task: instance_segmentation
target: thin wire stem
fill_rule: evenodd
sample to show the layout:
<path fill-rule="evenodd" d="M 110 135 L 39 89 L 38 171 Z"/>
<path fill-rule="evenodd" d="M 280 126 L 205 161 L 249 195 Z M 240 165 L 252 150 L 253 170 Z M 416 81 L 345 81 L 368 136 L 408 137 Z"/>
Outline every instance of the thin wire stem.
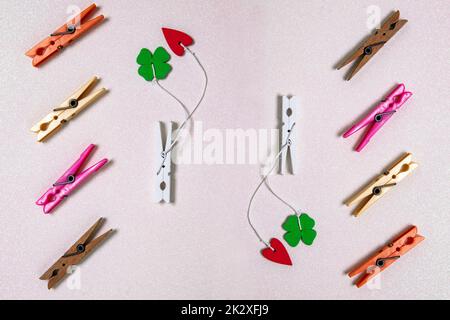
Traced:
<path fill-rule="evenodd" d="M 274 196 L 288 207 L 298 216 L 299 214 L 297 210 L 290 204 L 285 200 L 280 197 L 277 193 L 275 193 L 269 184 L 268 180 L 267 178 L 265 184 L 268 189 Z"/>

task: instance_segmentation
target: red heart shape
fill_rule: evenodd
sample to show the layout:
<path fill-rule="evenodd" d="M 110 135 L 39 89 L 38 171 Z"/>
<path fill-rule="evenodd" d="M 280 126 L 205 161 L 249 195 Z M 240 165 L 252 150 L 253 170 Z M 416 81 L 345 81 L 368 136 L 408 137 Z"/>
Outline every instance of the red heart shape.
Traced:
<path fill-rule="evenodd" d="M 176 55 L 180 56 L 184 55 L 185 51 L 185 49 L 179 44 L 182 44 L 187 47 L 193 44 L 193 39 L 188 35 L 187 34 L 177 30 L 166 28 L 162 28 L 162 31 L 165 38 L 170 48 Z"/>
<path fill-rule="evenodd" d="M 277 239 L 273 237 L 270 241 L 270 246 L 273 248 L 266 248 L 262 250 L 261 249 L 261 254 L 267 259 L 276 263 L 287 265 L 292 265 L 292 262 L 286 249 L 282 243 Z"/>

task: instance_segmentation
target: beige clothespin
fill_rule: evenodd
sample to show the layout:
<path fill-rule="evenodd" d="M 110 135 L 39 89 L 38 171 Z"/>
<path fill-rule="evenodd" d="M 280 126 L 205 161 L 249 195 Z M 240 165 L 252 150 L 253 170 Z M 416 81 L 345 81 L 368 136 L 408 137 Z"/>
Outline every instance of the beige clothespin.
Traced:
<path fill-rule="evenodd" d="M 418 167 L 417 163 L 411 161 L 412 154 L 406 153 L 387 171 L 386 171 L 365 187 L 358 193 L 344 203 L 348 206 L 352 206 L 355 202 L 360 201 L 360 203 L 353 213 L 357 217 L 366 210 L 386 193 Z"/>
<path fill-rule="evenodd" d="M 107 92 L 107 88 L 102 88 L 89 95 L 87 95 L 99 79 L 95 76 L 80 88 L 72 95 L 39 122 L 32 127 L 30 131 L 37 133 L 37 141 L 41 142 L 59 129 L 63 123 L 67 122 L 98 99 L 100 97 Z"/>

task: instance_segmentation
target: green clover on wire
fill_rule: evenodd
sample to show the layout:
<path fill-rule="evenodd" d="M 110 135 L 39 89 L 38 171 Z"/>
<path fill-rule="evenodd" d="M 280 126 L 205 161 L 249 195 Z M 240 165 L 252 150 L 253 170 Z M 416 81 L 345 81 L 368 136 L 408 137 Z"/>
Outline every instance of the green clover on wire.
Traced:
<path fill-rule="evenodd" d="M 142 48 L 138 56 L 136 61 L 140 66 L 138 70 L 139 75 L 143 77 L 146 81 L 152 81 L 156 77 L 157 80 L 165 79 L 172 69 L 171 65 L 167 63 L 170 59 L 170 54 L 162 47 L 158 47 L 154 52 L 154 54 L 150 53 L 152 52 L 146 48 Z"/>
<path fill-rule="evenodd" d="M 302 213 L 299 218 L 296 214 L 288 216 L 284 223 L 282 224 L 282 228 L 287 231 L 283 236 L 286 242 L 292 247 L 296 247 L 300 241 L 307 245 L 311 245 L 316 237 L 317 232 L 313 229 L 315 225 L 315 221 L 305 213 Z"/>

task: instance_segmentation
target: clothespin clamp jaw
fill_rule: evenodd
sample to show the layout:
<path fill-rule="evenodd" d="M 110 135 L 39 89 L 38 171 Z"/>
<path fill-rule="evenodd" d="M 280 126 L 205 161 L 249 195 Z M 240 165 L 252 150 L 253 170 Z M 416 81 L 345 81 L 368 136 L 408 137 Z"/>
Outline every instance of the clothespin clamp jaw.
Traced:
<path fill-rule="evenodd" d="M 100 218 L 86 233 L 82 235 L 80 239 L 67 250 L 64 255 L 57 260 L 40 278 L 42 280 L 48 280 L 48 289 L 54 288 L 65 276 L 67 273 L 68 268 L 74 265 L 78 265 L 85 258 L 90 254 L 111 235 L 115 231 L 111 229 L 94 239 L 95 235 L 104 222 L 105 218 Z"/>
<path fill-rule="evenodd" d="M 359 152 L 369 143 L 371 139 L 378 131 L 405 103 L 412 95 L 412 93 L 405 90 L 405 84 L 399 84 L 395 89 L 372 110 L 371 110 L 367 116 L 344 133 L 342 137 L 346 138 L 365 127 L 368 126 L 367 130 L 363 137 L 355 149 L 355 150 Z"/>
<path fill-rule="evenodd" d="M 94 3 L 74 17 L 52 33 L 51 35 L 26 52 L 26 55 L 32 58 L 32 62 L 33 66 L 37 67 L 56 53 L 60 51 L 85 33 L 104 20 L 104 16 L 102 15 L 96 17 L 88 21 L 85 21 L 87 17 L 93 13 L 96 8 L 96 4 Z"/>
<path fill-rule="evenodd" d="M 42 206 L 45 214 L 49 213 L 57 206 L 92 175 L 105 165 L 109 161 L 106 158 L 101 160 L 95 164 L 81 172 L 79 172 L 81 167 L 95 147 L 95 145 L 91 144 L 87 148 L 80 156 L 80 158 L 56 181 L 51 188 L 46 191 L 36 202 L 37 205 Z"/>
<path fill-rule="evenodd" d="M 353 277 L 359 274 L 363 273 L 356 283 L 357 288 L 361 287 L 404 255 L 418 244 L 425 239 L 423 236 L 417 234 L 417 227 L 413 226 L 400 235 L 393 241 L 388 244 L 358 267 L 350 272 L 348 273 L 349 277 Z"/>
<path fill-rule="evenodd" d="M 280 157 L 280 173 L 285 175 L 288 171 L 288 165 L 290 165 L 292 175 L 297 173 L 297 158 L 296 153 L 297 149 L 297 145 L 295 136 L 292 132 L 294 126 L 296 122 L 296 117 L 298 110 L 298 98 L 295 96 L 290 97 L 282 96 L 282 107 L 281 109 L 282 113 L 281 117 L 282 123 L 281 145 L 287 143 L 288 145 L 283 150 Z"/>
<path fill-rule="evenodd" d="M 369 36 L 360 47 L 353 52 L 337 66 L 338 70 L 355 60 L 357 60 L 352 68 L 346 77 L 346 80 L 350 80 L 395 34 L 409 21 L 405 20 L 400 20 L 400 12 L 396 11 L 389 16 L 382 25 L 380 29 L 376 29 L 373 35 Z"/>
<path fill-rule="evenodd" d="M 88 94 L 93 88 L 100 78 L 95 76 L 83 85 L 73 94 L 40 121 L 33 126 L 30 130 L 35 133 L 37 133 L 37 141 L 41 142 L 55 133 L 60 129 L 63 124 L 69 121 L 93 103 L 107 92 L 107 88 L 102 88 L 90 94 Z"/>
<path fill-rule="evenodd" d="M 417 163 L 412 161 L 412 154 L 406 153 L 388 170 L 386 170 L 383 174 L 379 176 L 366 186 L 358 193 L 357 193 L 344 203 L 349 207 L 359 201 L 359 204 L 353 213 L 355 216 L 359 216 L 384 195 L 418 167 Z"/>
<path fill-rule="evenodd" d="M 171 173 L 172 157 L 172 145 L 173 123 L 169 122 L 166 129 L 166 135 L 163 134 L 165 127 L 162 122 L 158 122 L 156 126 L 155 125 L 156 149 L 155 154 L 157 154 L 156 169 L 156 178 L 154 187 L 155 193 L 154 200 L 158 203 L 160 202 L 171 203 L 171 181 L 172 177 Z"/>

